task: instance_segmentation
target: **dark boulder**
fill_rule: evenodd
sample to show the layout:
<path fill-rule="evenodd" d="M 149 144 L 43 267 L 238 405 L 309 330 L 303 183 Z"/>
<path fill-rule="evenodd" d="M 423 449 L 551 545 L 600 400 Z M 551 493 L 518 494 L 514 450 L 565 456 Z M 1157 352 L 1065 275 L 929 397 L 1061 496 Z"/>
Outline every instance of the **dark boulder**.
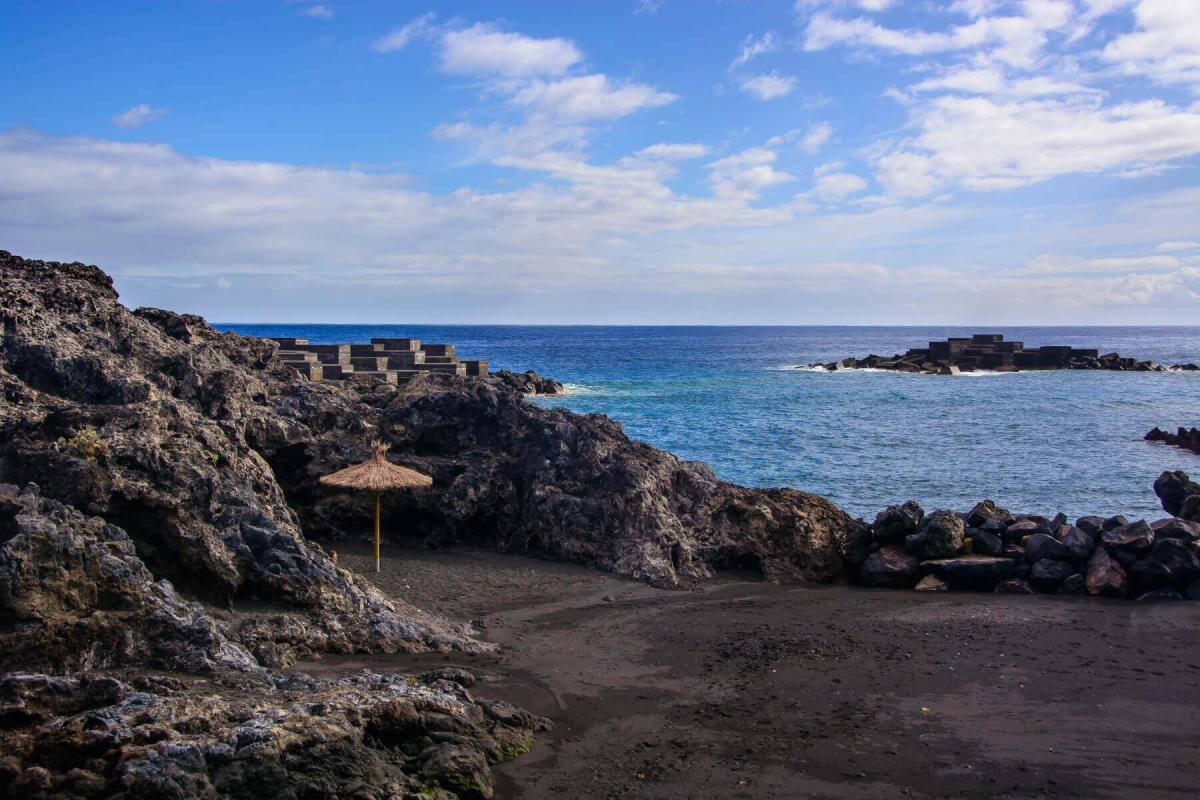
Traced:
<path fill-rule="evenodd" d="M 1098 516 L 1089 515 L 1078 518 L 1075 523 L 1075 527 L 1084 531 L 1087 533 L 1097 537 L 1104 531 L 1104 519 Z"/>
<path fill-rule="evenodd" d="M 1005 525 L 1013 521 L 1014 517 L 1008 510 L 998 506 L 994 501 L 989 499 L 979 502 L 966 516 L 965 525 L 977 528 L 992 520 Z"/>
<path fill-rule="evenodd" d="M 1176 583 L 1176 577 L 1170 568 L 1161 562 L 1149 556 L 1136 559 L 1128 568 L 1128 574 L 1135 588 L 1143 590 L 1148 589 L 1170 587 Z"/>
<path fill-rule="evenodd" d="M 889 507 L 877 515 L 872 527 L 872 540 L 880 544 L 899 544 L 904 542 L 907 537 L 916 533 L 924 518 L 924 511 L 918 503 L 910 500 L 901 505 Z"/>
<path fill-rule="evenodd" d="M 906 537 L 905 548 L 911 553 L 925 559 L 931 559 L 951 557 L 961 552 L 965 536 L 965 527 L 961 516 L 949 510 L 938 510 L 927 516 L 916 533 Z"/>
<path fill-rule="evenodd" d="M 865 586 L 897 589 L 913 587 L 917 581 L 917 577 L 920 561 L 897 545 L 885 545 L 869 555 L 860 569 L 860 580 Z"/>
<path fill-rule="evenodd" d="M 1031 563 L 1036 563 L 1045 559 L 1064 560 L 1069 557 L 1069 550 L 1063 542 L 1045 533 L 1038 533 L 1031 536 L 1025 543 L 1025 547 L 1027 558 Z"/>
<path fill-rule="evenodd" d="M 1077 572 L 1077 567 L 1067 561 L 1048 558 L 1042 558 L 1034 563 L 1030 572 L 1029 581 L 1036 590 L 1048 593 L 1053 592 L 1069 577 Z"/>
<path fill-rule="evenodd" d="M 1174 517 L 1153 521 L 1150 525 L 1155 534 L 1156 540 L 1167 538 L 1180 539 L 1187 541 L 1200 541 L 1200 523 L 1194 522 Z"/>
<path fill-rule="evenodd" d="M 1105 519 L 1102 524 L 1102 530 L 1107 531 L 1127 525 L 1128 521 L 1126 517 L 1122 515 L 1115 515 Z"/>
<path fill-rule="evenodd" d="M 1067 577 L 1059 587 L 1056 593 L 1062 595 L 1087 595 L 1086 579 L 1082 574 L 1077 572 Z"/>
<path fill-rule="evenodd" d="M 565 390 L 563 384 L 550 378 L 542 376 L 533 370 L 528 370 L 523 373 L 516 373 L 506 370 L 499 370 L 491 373 L 488 379 L 495 383 L 501 384 L 527 395 L 562 395 Z"/>
<path fill-rule="evenodd" d="M 971 555 L 959 557 L 926 561 L 921 564 L 921 569 L 942 579 L 953 589 L 960 590 L 991 591 L 997 583 L 1010 577 L 1013 570 L 1013 562 L 1010 558 Z"/>
<path fill-rule="evenodd" d="M 1028 537 L 1038 533 L 1050 534 L 1048 528 L 1042 523 L 1036 520 L 1024 518 L 1026 519 L 1019 519 L 1008 526 L 1003 535 L 1004 541 L 1010 543 L 1018 543 Z"/>
<path fill-rule="evenodd" d="M 1067 558 L 1079 564 L 1085 563 L 1096 547 L 1096 538 L 1091 534 L 1078 527 L 1074 527 L 1063 537 L 1062 543 L 1067 550 Z"/>
<path fill-rule="evenodd" d="M 1163 538 L 1157 540 L 1151 550 L 1150 557 L 1170 570 L 1171 573 L 1181 579 L 1189 579 L 1200 575 L 1200 562 L 1191 544 L 1177 538 Z"/>
<path fill-rule="evenodd" d="M 1104 547 L 1097 547 L 1088 561 L 1085 575 L 1088 594 L 1119 598 L 1125 597 L 1128 589 L 1128 577 L 1122 565 L 1112 558 Z"/>
<path fill-rule="evenodd" d="M 993 532 L 980 527 L 966 531 L 972 542 L 972 552 L 976 554 L 998 556 L 1002 554 L 1004 543 L 1000 536 Z"/>
<path fill-rule="evenodd" d="M 1101 541 L 1107 548 L 1138 552 L 1149 550 L 1154 542 L 1154 532 L 1146 522 L 1140 520 L 1107 530 L 1101 536 Z"/>
<path fill-rule="evenodd" d="M 1159 497 L 1163 509 L 1173 516 L 1182 517 L 1185 501 L 1192 496 L 1200 495 L 1200 485 L 1192 481 L 1186 472 L 1179 471 L 1164 471 L 1155 481 L 1153 486 L 1155 494 Z"/>

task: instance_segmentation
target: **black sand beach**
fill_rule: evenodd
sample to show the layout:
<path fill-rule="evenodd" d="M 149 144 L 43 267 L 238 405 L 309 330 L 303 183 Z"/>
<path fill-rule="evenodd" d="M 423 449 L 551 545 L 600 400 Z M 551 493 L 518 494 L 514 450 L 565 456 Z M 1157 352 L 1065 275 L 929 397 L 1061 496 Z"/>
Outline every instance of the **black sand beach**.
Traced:
<path fill-rule="evenodd" d="M 452 655 L 337 657 L 297 665 L 296 670 L 325 676 L 360 669 L 405 669 L 448 661 L 478 673 L 477 696 L 510 700 L 554 720 L 554 730 L 538 739 L 531 754 L 497 768 L 497 796 L 506 798 L 737 797 L 750 798 L 1045 797 L 1192 798 L 1200 775 L 1200 749 L 1194 739 L 1200 704 L 1200 609 L 1189 603 L 1137 604 L 1092 598 L 948 593 L 932 594 L 764 584 L 732 577 L 695 591 L 663 591 L 577 567 L 478 551 L 386 551 L 383 574 L 370 573 L 368 550 L 341 551 L 341 563 L 428 611 L 476 621 L 483 637 L 504 646 L 500 657 Z"/>

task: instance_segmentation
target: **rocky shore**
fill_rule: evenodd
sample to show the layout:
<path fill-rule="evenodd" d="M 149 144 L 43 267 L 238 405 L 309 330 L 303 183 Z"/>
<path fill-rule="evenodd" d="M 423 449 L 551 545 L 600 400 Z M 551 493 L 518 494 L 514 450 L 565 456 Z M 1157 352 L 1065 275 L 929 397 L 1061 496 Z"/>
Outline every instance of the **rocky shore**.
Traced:
<path fill-rule="evenodd" d="M 1159 441 L 1171 446 L 1176 446 L 1195 453 L 1200 454 L 1200 428 L 1194 428 L 1187 429 L 1180 426 L 1174 434 L 1154 428 L 1143 437 L 1149 441 Z"/>
<path fill-rule="evenodd" d="M 468 676 L 362 676 L 360 683 L 281 684 L 280 668 L 329 654 L 491 650 L 464 625 L 424 612 L 333 562 L 323 545 L 370 531 L 371 498 L 321 488 L 317 478 L 363 458 L 373 437 L 390 443 L 392 459 L 433 476 L 432 490 L 385 498 L 386 543 L 463 544 L 569 561 L 667 588 L 689 584 L 726 569 L 748 569 L 770 580 L 846 581 L 866 527 L 821 497 L 793 490 L 751 490 L 718 480 L 710 469 L 630 440 L 616 423 L 600 415 L 581 416 L 529 403 L 511 381 L 543 391 L 556 386 L 535 375 L 478 377 L 422 373 L 400 386 L 378 381 L 311 382 L 273 358 L 275 344 L 212 330 L 200 317 L 120 306 L 110 278 L 95 266 L 26 260 L 0 251 L 0 643 L 1 797 L 231 796 L 488 797 L 487 764 L 519 753 L 542 724 L 538 718 L 473 697 Z"/>
<path fill-rule="evenodd" d="M 1072 523 L 1062 513 L 1052 517 L 1012 513 L 986 499 L 964 514 L 942 509 L 928 514 L 914 501 L 886 509 L 877 516 L 871 528 L 869 551 L 860 567 L 859 580 L 864 586 L 931 591 L 962 590 L 1007 593 L 1085 594 L 1143 600 L 1200 600 L 1200 487 L 1183 472 L 1163 472 L 1153 487 L 1169 517 L 1150 522 L 1114 517 L 1083 516 Z"/>
<path fill-rule="evenodd" d="M 1159 372 L 1169 370 L 1198 371 L 1200 366 L 1190 363 L 1166 367 L 1150 361 L 1140 361 L 1114 352 L 1102 354 L 1096 349 L 1055 346 L 1027 348 L 1019 341 L 1005 341 L 1001 334 L 976 334 L 972 336 L 929 342 L 927 347 L 910 349 L 905 353 L 886 357 L 872 354 L 862 358 L 848 357 L 836 362 L 810 364 L 803 367 L 837 371 L 845 369 L 876 369 L 919 374 L 950 375 L 981 370 L 1001 372 L 1015 372 L 1025 370 L 1093 370 Z"/>

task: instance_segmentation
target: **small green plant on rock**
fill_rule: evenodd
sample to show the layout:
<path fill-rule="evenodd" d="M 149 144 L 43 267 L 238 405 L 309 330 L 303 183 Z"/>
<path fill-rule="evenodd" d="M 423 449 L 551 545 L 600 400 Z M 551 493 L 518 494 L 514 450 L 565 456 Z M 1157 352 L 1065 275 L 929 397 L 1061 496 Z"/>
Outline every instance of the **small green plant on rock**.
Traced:
<path fill-rule="evenodd" d="M 64 441 L 67 446 L 79 451 L 89 460 L 94 461 L 107 454 L 107 446 L 100 433 L 92 425 L 84 428 L 69 440 Z"/>

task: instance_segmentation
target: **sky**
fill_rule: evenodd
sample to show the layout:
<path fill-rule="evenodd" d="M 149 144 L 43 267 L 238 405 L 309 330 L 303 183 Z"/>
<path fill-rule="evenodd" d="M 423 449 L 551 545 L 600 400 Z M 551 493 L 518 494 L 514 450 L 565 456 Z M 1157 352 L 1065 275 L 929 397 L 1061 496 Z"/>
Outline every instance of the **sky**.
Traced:
<path fill-rule="evenodd" d="M 222 2 L 0 2 L 0 247 L 25 257 L 97 263 L 112 274 L 124 302 L 198 313 L 215 322 L 634 324 L 1200 324 L 1200 0 L 925 0 L 609 0 L 605 2 L 479 2 L 226 0 Z"/>

